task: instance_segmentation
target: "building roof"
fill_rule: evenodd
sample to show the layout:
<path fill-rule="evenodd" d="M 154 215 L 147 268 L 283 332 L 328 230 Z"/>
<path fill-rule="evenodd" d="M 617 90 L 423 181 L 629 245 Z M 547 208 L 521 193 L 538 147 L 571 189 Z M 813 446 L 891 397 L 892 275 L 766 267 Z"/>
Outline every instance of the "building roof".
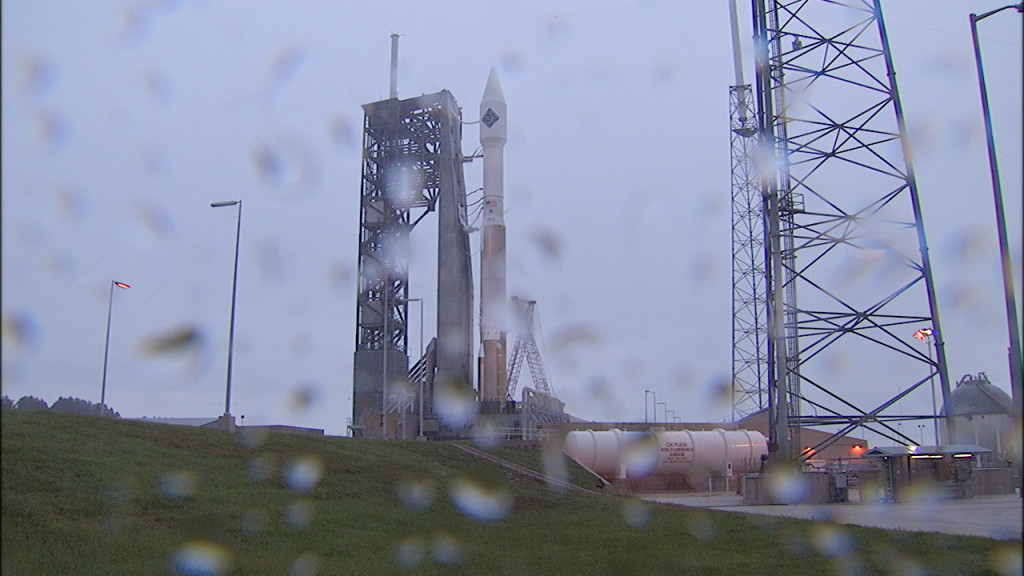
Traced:
<path fill-rule="evenodd" d="M 1013 414 L 1013 403 L 1010 397 L 1006 392 L 991 384 L 984 372 L 976 376 L 966 375 L 958 382 L 956 387 L 951 393 L 950 402 L 953 406 L 952 415 L 957 416 L 1003 414 Z M 945 405 L 939 413 L 946 414 Z"/>
<path fill-rule="evenodd" d="M 869 457 L 914 456 L 918 455 L 925 456 L 941 456 L 963 454 L 971 454 L 973 455 L 993 452 L 991 450 L 974 444 L 958 444 L 956 445 L 912 446 L 891 446 L 875 447 L 866 452 L 864 456 Z"/>
<path fill-rule="evenodd" d="M 164 424 L 184 426 L 201 427 L 217 421 L 218 417 L 206 418 L 195 418 L 155 417 L 145 417 L 134 419 L 141 421 Z"/>

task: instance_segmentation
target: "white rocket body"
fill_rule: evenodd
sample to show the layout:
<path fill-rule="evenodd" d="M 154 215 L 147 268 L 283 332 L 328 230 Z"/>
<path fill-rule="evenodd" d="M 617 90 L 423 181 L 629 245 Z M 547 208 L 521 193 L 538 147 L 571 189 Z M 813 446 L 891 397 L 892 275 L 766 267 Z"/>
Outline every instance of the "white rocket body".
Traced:
<path fill-rule="evenodd" d="M 506 342 L 504 312 L 506 305 L 506 272 L 505 233 L 503 197 L 503 149 L 507 140 L 506 103 L 496 69 L 491 68 L 480 106 L 480 142 L 483 148 L 483 211 L 481 253 L 481 305 L 480 324 L 483 355 L 480 371 L 480 399 L 486 401 L 498 401 L 503 408 L 506 400 Z"/>

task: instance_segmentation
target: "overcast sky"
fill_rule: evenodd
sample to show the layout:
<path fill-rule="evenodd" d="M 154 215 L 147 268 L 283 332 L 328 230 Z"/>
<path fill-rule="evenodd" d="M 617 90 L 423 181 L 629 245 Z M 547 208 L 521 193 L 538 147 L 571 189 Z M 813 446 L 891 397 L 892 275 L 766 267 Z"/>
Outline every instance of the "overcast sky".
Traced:
<path fill-rule="evenodd" d="M 390 33 L 400 33 L 399 98 L 449 89 L 473 122 L 490 68 L 497 67 L 508 103 L 509 134 L 504 156 L 509 294 L 538 300 L 538 340 L 553 389 L 576 416 L 596 420 L 643 420 L 646 388 L 684 421 L 726 420 L 731 407 L 713 392 L 731 375 L 731 260 L 728 88 L 734 83 L 728 4 L 724 1 L 555 0 L 544 2 L 410 1 L 2 1 L 2 243 L 3 395 L 100 399 L 111 280 L 132 285 L 113 294 L 106 401 L 124 417 L 214 417 L 223 414 L 236 208 L 210 208 L 210 202 L 243 199 L 232 401 L 232 413 L 248 424 L 292 424 L 344 435 L 350 407 L 354 344 L 362 105 L 388 96 Z M 1009 392 L 1006 329 L 992 197 L 968 16 L 1002 6 L 1000 1 L 902 0 L 883 3 L 921 194 L 952 380 L 980 371 Z M 1016 275 L 1017 301 L 1021 305 L 1021 15 L 1007 10 L 980 23 Z M 427 340 L 433 334 L 435 233 L 429 218 L 414 231 L 410 297 L 424 299 Z M 753 79 L 749 2 L 740 2 L 747 80 Z M 419 305 L 411 304 L 410 348 L 419 349 Z M 482 186 L 478 163 L 466 167 L 467 191 Z M 478 148 L 476 126 L 464 127 L 465 154 Z"/>

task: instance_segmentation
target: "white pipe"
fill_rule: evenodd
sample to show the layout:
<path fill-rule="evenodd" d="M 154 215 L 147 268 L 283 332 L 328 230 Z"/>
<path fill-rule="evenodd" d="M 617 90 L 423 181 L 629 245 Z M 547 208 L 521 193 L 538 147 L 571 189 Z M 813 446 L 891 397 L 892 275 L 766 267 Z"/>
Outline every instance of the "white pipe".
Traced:
<path fill-rule="evenodd" d="M 399 36 L 396 32 L 391 35 L 391 50 L 390 73 L 390 83 L 389 98 L 394 99 L 398 97 L 397 84 L 398 60 L 398 44 Z"/>
<path fill-rule="evenodd" d="M 742 57 L 739 30 L 736 0 L 730 0 L 729 8 L 733 52 L 735 79 L 736 77 L 736 86 L 741 86 L 745 85 L 742 65 Z"/>
<path fill-rule="evenodd" d="M 730 10 L 730 23 L 731 27 L 734 67 L 734 71 L 736 82 L 735 86 L 739 92 L 738 104 L 740 109 L 738 111 L 740 122 L 745 123 L 748 116 L 748 112 L 746 108 L 744 93 L 746 85 L 744 78 L 742 62 L 742 53 L 741 48 L 736 0 L 730 0 L 729 6 Z"/>

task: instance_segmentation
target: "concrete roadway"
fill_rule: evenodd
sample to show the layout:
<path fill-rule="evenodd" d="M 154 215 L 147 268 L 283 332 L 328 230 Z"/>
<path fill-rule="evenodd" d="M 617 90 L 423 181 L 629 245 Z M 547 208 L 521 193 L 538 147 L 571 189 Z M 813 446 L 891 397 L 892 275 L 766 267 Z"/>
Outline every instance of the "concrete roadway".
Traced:
<path fill-rule="evenodd" d="M 771 505 L 744 505 L 741 496 L 733 493 L 658 493 L 637 495 L 648 501 L 701 508 L 806 519 L 895 530 L 929 532 L 975 536 L 1004 540 L 1022 539 L 1022 498 L 1018 495 L 998 495 L 976 496 L 970 499 L 954 500 L 931 498 L 907 502 L 887 503 L 866 503 Z"/>

